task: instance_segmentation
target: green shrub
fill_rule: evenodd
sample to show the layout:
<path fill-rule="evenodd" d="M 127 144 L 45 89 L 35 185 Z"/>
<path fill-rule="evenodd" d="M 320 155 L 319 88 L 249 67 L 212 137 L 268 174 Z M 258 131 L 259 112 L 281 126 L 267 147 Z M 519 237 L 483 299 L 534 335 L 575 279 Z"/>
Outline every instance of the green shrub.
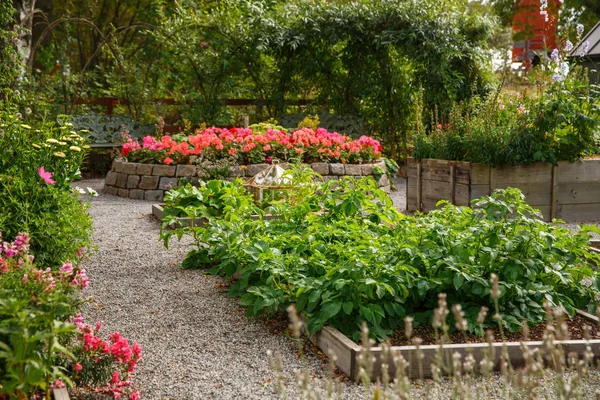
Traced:
<path fill-rule="evenodd" d="M 437 124 L 429 134 L 420 133 L 415 135 L 412 156 L 417 159 L 432 158 L 476 162 L 494 166 L 506 164 L 526 164 L 538 161 L 555 163 L 562 160 L 573 161 L 599 151 L 600 137 L 600 92 L 597 86 L 589 83 L 586 71 L 576 68 L 570 72 L 567 62 L 562 62 L 559 67 L 566 75 L 552 74 L 552 69 L 539 73 L 537 79 L 541 92 L 538 96 L 531 97 L 520 95 L 500 97 L 496 95 L 483 99 L 474 97 L 471 101 L 455 105 L 446 122 Z"/>
<path fill-rule="evenodd" d="M 238 271 L 241 277 L 231 288 L 232 295 L 241 296 L 243 304 L 252 315 L 282 311 L 292 302 L 306 316 L 309 332 L 317 331 L 329 323 L 355 339 L 359 338 L 362 321 L 366 321 L 372 334 L 382 339 L 401 326 L 404 315 L 414 315 L 417 323 L 430 323 L 438 293 L 447 293 L 449 304 L 462 303 L 470 331 L 482 333 L 482 329 L 495 323 L 489 320 L 481 326 L 475 322 L 481 306 L 492 307 L 489 276 L 493 273 L 501 278 L 500 312 L 504 314 L 503 323 L 510 332 L 521 329 L 521 319 L 535 325 L 544 319 L 543 301 L 562 306 L 570 313 L 595 301 L 598 294 L 597 272 L 588 264 L 590 260 L 600 261 L 598 256 L 588 251 L 588 227 L 574 235 L 569 229 L 541 221 L 539 213 L 525 203 L 521 193 L 515 189 L 500 190 L 475 202 L 473 209 L 448 204 L 441 210 L 414 217 L 403 216 L 394 208 L 390 199 L 370 180 L 345 180 L 325 182 L 316 193 L 295 204 L 275 203 L 269 212 L 279 215 L 278 219 L 266 221 L 211 219 L 207 227 L 187 227 L 172 231 L 170 235 L 192 235 L 196 241 L 195 249 L 184 260 L 184 268 L 210 268 L 208 272 L 231 277 Z"/>
<path fill-rule="evenodd" d="M 87 206 L 79 201 L 70 185 L 79 175 L 79 168 L 85 156 L 87 148 L 84 138 L 74 132 L 70 131 L 68 126 L 58 127 L 48 123 L 42 123 L 36 128 L 26 124 L 23 120 L 27 115 L 23 116 L 10 101 L 11 93 L 5 93 L 7 97 L 0 112 L 0 211 L 0 229 L 7 239 L 14 238 L 20 232 L 28 232 L 34 241 L 33 252 L 40 263 L 55 267 L 67 260 L 76 260 L 76 255 L 82 247 L 90 247 L 91 221 L 86 212 Z"/>

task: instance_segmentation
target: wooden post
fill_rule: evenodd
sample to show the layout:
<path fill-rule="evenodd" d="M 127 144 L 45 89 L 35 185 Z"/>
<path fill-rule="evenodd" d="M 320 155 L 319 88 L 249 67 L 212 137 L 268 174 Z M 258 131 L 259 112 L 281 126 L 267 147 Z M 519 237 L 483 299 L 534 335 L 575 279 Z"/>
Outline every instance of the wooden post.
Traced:
<path fill-rule="evenodd" d="M 456 204 L 455 200 L 456 194 L 456 184 L 455 179 L 456 169 L 454 164 L 452 163 L 450 166 L 450 178 L 451 200 L 450 198 L 451 204 L 455 205 Z"/>
<path fill-rule="evenodd" d="M 249 117 L 248 115 L 244 115 L 243 118 L 243 122 L 244 128 L 248 128 L 249 126 Z"/>
<path fill-rule="evenodd" d="M 66 388 L 54 388 L 53 391 L 53 396 L 55 400 L 68 400 L 71 398 L 70 397 Z"/>
<path fill-rule="evenodd" d="M 417 210 L 422 211 L 422 163 L 420 159 L 417 163 L 417 191 L 416 195 L 417 199 Z"/>
<path fill-rule="evenodd" d="M 490 196 L 496 188 L 496 182 L 495 167 L 490 167 L 489 172 L 490 170 L 489 181 L 489 187 L 490 185 L 489 191 Z"/>
<path fill-rule="evenodd" d="M 550 220 L 554 219 L 557 217 L 558 189 L 558 165 L 552 165 L 551 196 L 551 203 Z"/>

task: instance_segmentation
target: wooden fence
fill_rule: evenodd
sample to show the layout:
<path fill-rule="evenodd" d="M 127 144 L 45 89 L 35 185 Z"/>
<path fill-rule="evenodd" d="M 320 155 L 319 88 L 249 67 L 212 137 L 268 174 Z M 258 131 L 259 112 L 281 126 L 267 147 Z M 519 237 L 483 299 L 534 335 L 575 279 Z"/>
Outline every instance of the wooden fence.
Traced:
<path fill-rule="evenodd" d="M 456 205 L 469 205 L 471 200 L 490 194 L 494 189 L 514 187 L 522 190 L 528 203 L 541 211 L 546 219 L 558 218 L 567 221 L 587 221 L 600 219 L 600 160 L 583 160 L 572 163 L 560 162 L 556 165 L 548 163 L 535 163 L 527 165 L 513 166 L 489 167 L 483 164 L 430 159 L 420 160 L 409 159 L 407 165 L 407 210 L 429 211 L 436 208 L 436 203 L 440 200 L 447 200 Z"/>

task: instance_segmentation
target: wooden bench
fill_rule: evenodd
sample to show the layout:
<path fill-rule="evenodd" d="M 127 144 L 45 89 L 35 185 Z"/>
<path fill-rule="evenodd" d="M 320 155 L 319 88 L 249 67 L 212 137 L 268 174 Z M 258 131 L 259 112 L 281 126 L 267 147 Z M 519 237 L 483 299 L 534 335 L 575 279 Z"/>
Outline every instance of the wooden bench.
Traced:
<path fill-rule="evenodd" d="M 125 130 L 129 130 L 129 137 L 140 139 L 149 135 L 153 135 L 156 131 L 155 125 L 143 125 L 128 116 L 100 115 L 102 114 L 89 113 L 89 114 L 71 116 L 68 119 L 58 120 L 61 125 L 67 122 L 73 124 L 73 131 L 89 130 L 88 141 L 91 148 L 113 148 L 121 146 L 121 133 Z"/>

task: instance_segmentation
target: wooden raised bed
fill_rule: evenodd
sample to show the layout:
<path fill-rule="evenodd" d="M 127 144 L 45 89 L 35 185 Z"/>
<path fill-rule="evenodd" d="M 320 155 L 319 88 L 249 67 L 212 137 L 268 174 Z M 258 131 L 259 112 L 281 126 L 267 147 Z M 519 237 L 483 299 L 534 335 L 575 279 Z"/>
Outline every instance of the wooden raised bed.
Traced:
<path fill-rule="evenodd" d="M 495 189 L 512 187 L 521 189 L 530 205 L 540 210 L 547 220 L 558 218 L 567 221 L 586 221 L 600 219 L 600 160 L 583 160 L 572 163 L 560 162 L 556 165 L 548 163 L 537 163 L 515 166 L 489 167 L 483 164 L 431 159 L 426 159 L 419 161 L 410 158 L 407 163 L 407 210 L 430 211 L 436 208 L 436 203 L 441 200 L 446 200 L 456 205 L 468 206 L 471 200 L 490 194 Z"/>
<path fill-rule="evenodd" d="M 320 332 L 308 336 L 312 343 L 328 356 L 335 354 L 337 367 L 352 380 L 359 380 L 360 358 L 362 346 L 356 343 L 334 328 L 326 325 Z M 413 379 L 424 378 L 432 378 L 432 365 L 438 359 L 440 351 L 440 345 L 421 345 L 418 350 L 416 346 L 391 346 L 390 351 L 391 356 L 401 354 L 405 360 L 410 361 L 406 372 L 408 377 Z M 498 342 L 491 344 L 494 349 L 495 370 L 499 369 L 503 349 L 506 347 L 512 367 L 523 366 L 525 362 L 523 348 L 544 350 L 544 341 L 530 341 L 528 342 Z M 452 360 L 452 354 L 460 353 L 463 360 L 468 354 L 472 354 L 476 361 L 475 365 L 479 366 L 480 362 L 490 350 L 490 343 L 467 343 L 463 344 L 444 344 L 441 352 L 444 360 Z M 562 346 L 565 355 L 573 352 L 581 356 L 589 345 L 592 349 L 596 359 L 600 358 L 600 340 L 574 340 L 556 341 L 555 343 Z M 395 366 L 392 360 L 386 360 L 383 347 L 377 346 L 369 349 L 369 356 L 374 360 L 371 379 L 374 381 L 382 378 L 382 364 L 387 362 L 389 376 L 395 376 Z M 590 324 L 598 324 L 598 318 L 585 312 L 578 310 L 578 314 L 590 320 Z M 417 355 L 419 350 L 423 356 L 420 369 Z"/>

